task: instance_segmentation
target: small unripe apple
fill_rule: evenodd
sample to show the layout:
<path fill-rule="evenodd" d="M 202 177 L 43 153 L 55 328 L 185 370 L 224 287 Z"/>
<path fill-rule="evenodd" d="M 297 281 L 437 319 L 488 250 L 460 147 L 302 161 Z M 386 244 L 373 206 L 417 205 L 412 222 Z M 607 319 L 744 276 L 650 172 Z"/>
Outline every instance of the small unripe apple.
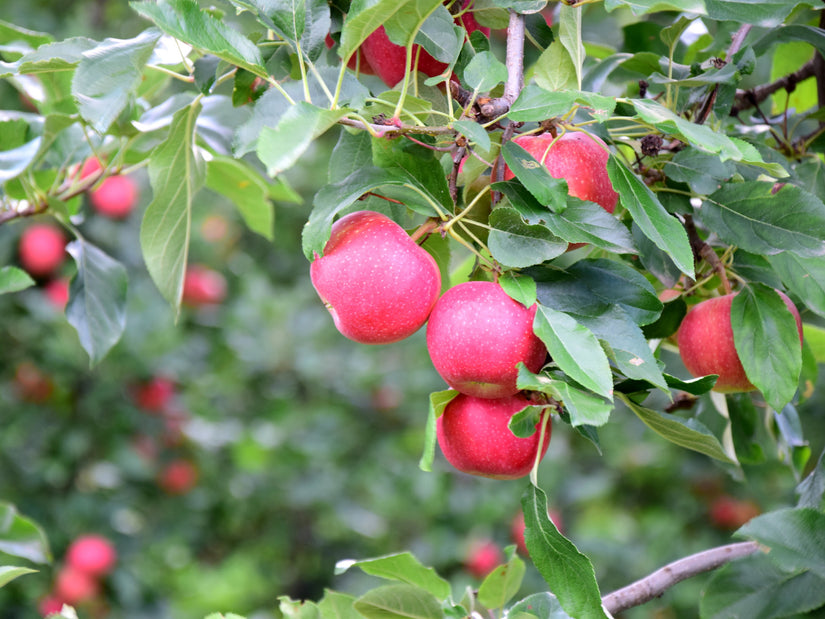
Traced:
<path fill-rule="evenodd" d="M 105 536 L 90 534 L 77 537 L 67 549 L 65 558 L 68 565 L 75 569 L 97 577 L 104 575 L 110 572 L 115 565 L 117 557 L 115 547 Z"/>
<path fill-rule="evenodd" d="M 533 333 L 532 326 L 537 307 L 527 308 L 507 295 L 496 282 L 473 281 L 460 284 L 448 290 L 437 302 L 430 316 L 427 329 L 427 347 L 435 369 L 450 387 L 468 395 L 485 398 L 500 398 L 517 393 L 517 364 L 522 361 L 530 371 L 536 372 L 543 366 L 547 353 L 544 343 Z"/>
<path fill-rule="evenodd" d="M 70 566 L 65 566 L 58 572 L 55 583 L 55 590 L 56 596 L 71 605 L 77 605 L 87 601 L 95 597 L 99 594 L 99 582 L 94 576 Z"/>
<path fill-rule="evenodd" d="M 525 438 L 515 436 L 507 425 L 514 414 L 532 404 L 521 394 L 497 399 L 479 398 L 459 394 L 447 406 L 437 421 L 437 441 L 445 457 L 456 469 L 469 474 L 499 479 L 516 479 L 529 474 L 536 460 L 540 437 L 538 429 L 532 436 Z M 541 458 L 547 452 L 551 434 L 551 427 L 549 418 L 542 446 Z"/>
<path fill-rule="evenodd" d="M 469 547 L 464 563 L 464 567 L 475 579 L 481 579 L 488 575 L 495 568 L 505 562 L 504 554 L 500 547 L 493 541 L 488 539 L 475 540 Z"/>
<path fill-rule="evenodd" d="M 312 284 L 329 311 L 338 330 L 349 339 L 366 344 L 382 344 L 396 342 L 413 334 L 425 323 L 440 293 L 441 279 L 438 267 L 432 256 L 414 242 L 401 227 L 383 214 L 370 211 L 359 211 L 344 216 L 334 224 L 322 257 L 316 257 L 309 268 Z"/>
<path fill-rule="evenodd" d="M 227 289 L 226 280 L 222 274 L 202 265 L 194 264 L 188 267 L 185 275 L 182 294 L 182 304 L 192 307 L 198 307 L 206 305 L 217 305 L 223 302 L 226 297 Z"/>
<path fill-rule="evenodd" d="M 761 510 L 754 501 L 738 499 L 730 496 L 724 495 L 714 500 L 710 508 L 710 518 L 713 525 L 718 528 L 724 530 L 734 530 L 738 529 L 750 520 L 760 514 Z"/>
<path fill-rule="evenodd" d="M 58 227 L 48 224 L 34 224 L 25 229 L 21 235 L 18 248 L 21 267 L 34 277 L 45 277 L 51 275 L 62 263 L 65 257 L 66 238 L 63 233 Z"/>
<path fill-rule="evenodd" d="M 747 377 L 735 348 L 731 320 L 731 309 L 734 293 L 705 300 L 692 307 L 685 316 L 677 333 L 677 341 L 681 358 L 687 370 L 696 377 L 717 373 L 718 378 L 712 390 L 724 393 L 744 392 L 756 389 Z M 796 321 L 801 344 L 803 336 L 801 318 L 794 304 L 784 293 L 777 291 Z"/>
<path fill-rule="evenodd" d="M 177 459 L 167 464 L 161 472 L 158 481 L 161 488 L 167 493 L 171 495 L 182 495 L 188 493 L 196 484 L 198 480 L 198 472 L 193 463 L 185 459 Z"/>

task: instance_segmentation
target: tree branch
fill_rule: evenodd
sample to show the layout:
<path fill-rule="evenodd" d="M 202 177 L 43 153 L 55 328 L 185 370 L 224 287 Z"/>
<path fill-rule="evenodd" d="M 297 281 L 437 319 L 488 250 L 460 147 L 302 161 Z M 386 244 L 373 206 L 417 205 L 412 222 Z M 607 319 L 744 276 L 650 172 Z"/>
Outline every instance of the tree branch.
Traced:
<path fill-rule="evenodd" d="M 745 110 L 756 106 L 774 93 L 782 89 L 792 91 L 799 82 L 816 75 L 817 63 L 817 58 L 822 58 L 818 52 L 815 57 L 791 74 L 786 75 L 771 83 L 762 85 L 749 90 L 738 90 L 735 97 L 735 102 L 729 115 L 735 116 Z"/>
<path fill-rule="evenodd" d="M 731 285 L 726 273 L 724 264 L 720 260 L 711 246 L 701 239 L 695 225 L 691 215 L 687 214 L 684 218 L 684 226 L 696 259 L 703 259 L 711 265 L 713 271 L 717 274 L 721 281 L 726 294 L 730 294 L 732 290 Z"/>
<path fill-rule="evenodd" d="M 638 606 L 660 596 L 670 587 L 688 578 L 717 568 L 731 561 L 753 554 L 759 547 L 757 543 L 752 541 L 731 544 L 714 548 L 680 559 L 665 566 L 645 577 L 623 588 L 606 595 L 602 600 L 603 606 L 613 615 L 633 607 Z"/>

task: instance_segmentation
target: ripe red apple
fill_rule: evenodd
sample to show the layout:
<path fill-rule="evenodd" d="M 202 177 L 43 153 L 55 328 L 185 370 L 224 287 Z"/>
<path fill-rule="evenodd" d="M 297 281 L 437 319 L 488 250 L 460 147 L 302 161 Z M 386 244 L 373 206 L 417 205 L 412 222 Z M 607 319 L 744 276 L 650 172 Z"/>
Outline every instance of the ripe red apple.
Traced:
<path fill-rule="evenodd" d="M 597 136 L 578 131 L 568 131 L 557 138 L 556 142 L 550 133 L 515 137 L 514 142 L 526 150 L 539 162 L 543 163 L 552 177 L 558 179 L 563 179 L 567 182 L 569 194 L 580 199 L 597 203 L 609 213 L 613 213 L 620 195 L 614 190 L 607 172 L 608 153 L 606 144 Z M 504 174 L 504 180 L 512 179 L 515 174 L 507 167 Z M 580 247 L 585 244 L 571 244 L 570 249 Z"/>
<path fill-rule="evenodd" d="M 360 47 L 364 57 L 374 71 L 384 82 L 388 87 L 392 88 L 404 78 L 406 63 L 406 48 L 391 42 L 382 25 L 376 30 L 370 34 Z M 435 59 L 418 45 L 414 45 L 412 49 L 413 59 L 418 56 L 417 70 L 431 78 L 444 72 L 448 65 Z M 489 36 L 490 29 L 479 25 L 471 13 L 465 13 L 456 22 L 464 26 L 468 33 L 478 30 Z M 461 7 L 466 7 L 471 0 L 464 0 Z"/>
<path fill-rule="evenodd" d="M 93 534 L 77 537 L 68 547 L 65 558 L 68 566 L 92 576 L 98 577 L 109 573 L 115 565 L 117 556 L 114 545 L 104 536 Z"/>
<path fill-rule="evenodd" d="M 224 276 L 220 273 L 202 265 L 194 264 L 188 267 L 185 275 L 182 296 L 182 304 L 192 307 L 198 307 L 206 305 L 218 305 L 226 299 L 227 285 Z"/>
<path fill-rule="evenodd" d="M 114 175 L 103 180 L 98 187 L 89 192 L 90 203 L 97 212 L 113 219 L 124 219 L 131 213 L 137 203 L 138 195 L 137 186 L 134 180 L 128 176 Z"/>
<path fill-rule="evenodd" d="M 516 544 L 518 551 L 525 556 L 529 555 L 526 547 L 525 538 L 525 531 L 526 525 L 523 511 L 518 511 L 511 520 L 510 531 L 512 541 Z M 555 525 L 560 532 L 562 531 L 562 521 L 561 516 L 556 510 L 548 509 L 547 512 L 548 517 Z"/>
<path fill-rule="evenodd" d="M 495 568 L 505 562 L 504 554 L 500 547 L 493 541 L 488 539 L 475 540 L 469 547 L 464 563 L 464 567 L 474 578 L 481 579 L 488 575 Z"/>
<path fill-rule="evenodd" d="M 543 366 L 547 353 L 544 343 L 533 333 L 532 324 L 537 309 L 535 305 L 528 309 L 507 295 L 496 282 L 474 281 L 460 284 L 448 290 L 437 302 L 431 313 L 427 329 L 427 347 L 435 369 L 450 387 L 468 395 L 485 398 L 500 398 L 517 393 L 517 363 L 522 362 L 535 373 Z"/>
<path fill-rule="evenodd" d="M 731 323 L 731 308 L 735 293 L 708 299 L 697 304 L 690 309 L 683 320 L 677 333 L 677 341 L 681 358 L 687 370 L 696 377 L 712 374 L 719 375 L 713 390 L 724 393 L 744 392 L 754 390 L 755 386 L 748 379 L 735 348 Z M 790 299 L 783 292 L 778 293 L 796 320 L 801 344 L 803 335 L 800 315 Z"/>
<path fill-rule="evenodd" d="M 310 267 L 311 282 L 331 314 L 338 330 L 346 337 L 360 343 L 381 344 L 396 342 L 411 335 L 425 323 L 440 293 L 441 279 L 438 267 L 432 256 L 414 242 L 401 227 L 383 214 L 370 211 L 359 211 L 347 215 L 335 222 L 322 257 L 316 256 Z"/>
<path fill-rule="evenodd" d="M 750 520 L 760 514 L 761 510 L 757 504 L 753 501 L 734 498 L 726 495 L 723 495 L 712 502 L 710 509 L 710 518 L 713 525 L 718 528 L 724 530 L 734 530 L 738 529 Z"/>
<path fill-rule="evenodd" d="M 56 596 L 71 605 L 76 605 L 89 600 L 97 596 L 99 592 L 99 582 L 94 576 L 70 566 L 64 566 L 58 573 L 55 583 L 55 590 Z"/>
<path fill-rule="evenodd" d="M 167 464 L 162 470 L 159 477 L 158 482 L 161 488 L 167 493 L 171 495 L 182 495 L 188 493 L 196 484 L 198 480 L 198 472 L 193 463 L 185 459 L 177 459 Z"/>
<path fill-rule="evenodd" d="M 516 479 L 529 474 L 535 462 L 540 436 L 538 431 L 528 438 L 517 437 L 510 431 L 508 424 L 512 416 L 532 403 L 520 394 L 496 399 L 480 398 L 459 394 L 447 406 L 437 421 L 437 439 L 443 455 L 456 469 L 470 474 L 499 479 Z M 550 441 L 551 427 L 548 419 L 541 457 L 545 454 Z"/>
<path fill-rule="evenodd" d="M 51 275 L 62 263 L 65 257 L 66 238 L 59 228 L 50 224 L 34 224 L 25 229 L 21 235 L 18 248 L 21 267 L 34 277 L 45 277 Z"/>
<path fill-rule="evenodd" d="M 164 376 L 155 376 L 134 388 L 133 393 L 134 402 L 136 406 L 150 413 L 156 414 L 164 412 L 168 407 L 175 393 L 175 383 L 171 378 Z"/>

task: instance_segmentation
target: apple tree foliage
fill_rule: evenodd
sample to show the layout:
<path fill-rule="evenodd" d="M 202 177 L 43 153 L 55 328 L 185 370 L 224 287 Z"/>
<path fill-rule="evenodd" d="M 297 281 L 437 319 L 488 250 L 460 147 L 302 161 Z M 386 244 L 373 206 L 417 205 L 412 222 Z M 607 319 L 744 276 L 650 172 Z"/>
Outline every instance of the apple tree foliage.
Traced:
<path fill-rule="evenodd" d="M 195 212 L 205 189 L 231 199 L 249 229 L 270 241 L 279 223 L 275 205 L 296 199 L 283 174 L 305 158 L 319 138 L 336 139 L 324 185 L 307 207 L 301 243 L 307 260 L 322 252 L 336 216 L 364 208 L 385 212 L 409 229 L 426 224 L 436 231 L 422 243 L 440 264 L 445 288 L 474 277 L 497 279 L 511 297 L 538 308 L 534 330 L 547 346 L 554 363 L 537 375 L 522 368 L 519 387 L 548 395 L 562 422 L 598 447 L 600 428 L 631 413 L 664 440 L 718 461 L 733 474 L 765 452 L 778 454 L 801 482 L 799 504 L 755 518 L 736 534 L 764 550 L 720 568 L 700 602 L 701 617 L 797 617 L 825 607 L 824 468 L 812 458 L 797 409 L 814 392 L 817 364 L 825 360 L 825 149 L 822 87 L 825 83 L 825 40 L 816 3 L 697 0 L 609 0 L 566 4 L 539 0 L 476 0 L 463 8 L 436 0 L 229 0 L 218 5 L 192 0 L 137 0 L 129 6 L 147 28 L 129 39 L 74 37 L 62 40 L 9 23 L 0 23 L 0 75 L 28 98 L 33 109 L 0 114 L 0 224 L 12 228 L 28 217 L 58 221 L 73 238 L 67 249 L 77 266 L 65 314 L 93 366 L 101 364 L 128 327 L 126 301 L 131 271 L 86 237 L 83 195 L 102 177 L 79 178 L 79 166 L 92 155 L 106 162 L 103 176 L 146 169 L 153 194 L 143 214 L 138 238 L 143 264 L 174 315 L 179 315 Z M 593 564 L 546 516 L 546 496 L 534 474 L 523 496 L 527 547 L 549 590 L 515 602 L 525 567 L 514 553 L 473 592 L 450 591 L 449 583 L 406 553 L 342 565 L 389 581 L 359 597 L 330 591 L 317 603 L 281 599 L 284 616 L 442 619 L 489 609 L 538 618 L 608 617 L 620 607 L 600 592 Z M 732 314 L 733 338 L 756 393 L 726 397 L 712 392 L 713 376 L 687 380 L 674 352 L 674 334 L 689 305 L 729 289 L 738 291 Z M 610 144 L 608 174 L 621 199 L 614 215 L 575 197 L 511 139 L 516 132 L 587 130 Z M 389 91 L 380 79 L 345 68 L 364 40 L 382 23 L 392 41 L 408 48 L 405 80 Z M 48 547 L 38 527 L 6 504 L 0 512 L 0 551 L 34 561 L 48 558 Z M 434 425 L 452 393 L 433 393 L 421 466 L 429 470 L 435 453 Z M 13 260 L 0 270 L 0 292 L 13 295 L 35 283 Z M 432 78 L 415 73 L 415 42 L 450 69 Z M 800 353 L 792 318 L 776 294 L 777 289 L 788 293 L 802 313 L 806 337 Z M 448 11 L 468 10 L 495 34 L 467 33 Z M 27 572 L 27 567 L 0 567 L 0 586 Z M 515 419 L 512 431 L 533 427 L 536 419 Z M 517 178 L 500 181 L 505 162 Z M 569 242 L 587 245 L 567 253 Z"/>

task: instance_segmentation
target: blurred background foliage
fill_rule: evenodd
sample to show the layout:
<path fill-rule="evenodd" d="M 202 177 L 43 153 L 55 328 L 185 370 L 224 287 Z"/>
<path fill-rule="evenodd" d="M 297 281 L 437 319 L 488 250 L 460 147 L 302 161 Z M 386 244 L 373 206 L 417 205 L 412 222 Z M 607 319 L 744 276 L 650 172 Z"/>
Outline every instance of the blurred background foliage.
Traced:
<path fill-rule="evenodd" d="M 473 544 L 490 538 L 502 548 L 512 542 L 510 528 L 525 484 L 475 478 L 455 473 L 439 456 L 433 474 L 418 470 L 429 392 L 444 388 L 427 357 L 423 333 L 388 347 L 366 347 L 341 338 L 309 283 L 308 264 L 300 252 L 300 234 L 313 194 L 323 183 L 335 136 L 326 136 L 286 177 L 304 202 L 276 204 L 275 243 L 251 233 L 223 197 L 204 191 L 196 209 L 190 260 L 222 273 L 228 284 L 227 300 L 215 307 L 185 308 L 178 322 L 146 274 L 137 241 L 142 208 L 122 222 L 91 216 L 82 225 L 83 233 L 125 265 L 131 274 L 126 334 L 103 362 L 91 370 L 74 332 L 40 286 L 0 298 L 0 497 L 43 526 L 52 546 L 55 564 L 0 589 L 0 615 L 5 619 L 29 619 L 50 587 L 69 541 L 82 533 L 97 532 L 114 540 L 120 557 L 99 604 L 81 610 L 81 616 L 190 619 L 215 611 L 232 611 L 261 619 L 277 615 L 277 596 L 318 599 L 326 586 L 358 593 L 375 582 L 355 572 L 334 576 L 336 561 L 408 550 L 452 580 L 455 593 L 481 582 L 462 566 Z M 602 454 L 562 423 L 557 425 L 539 476 L 566 533 L 593 561 L 602 590 L 608 592 L 674 559 L 730 540 L 731 527 L 711 518 L 715 501 L 724 496 L 752 502 L 764 511 L 795 503 L 793 472 L 769 452 L 739 479 L 706 457 L 679 449 L 653 435 L 635 416 L 619 409 L 601 433 Z M 2 19 L 58 36 L 131 37 L 145 27 L 123 1 L 84 0 L 56 3 L 49 0 L 5 0 Z M 678 585 L 663 597 L 622 616 L 671 618 L 694 617 L 703 577 Z M 816 455 L 823 449 L 824 408 L 821 395 L 808 400 L 799 413 Z M 164 412 L 146 410 L 137 396 L 142 386 L 160 376 L 174 385 Z M 197 477 L 192 487 L 171 490 L 160 481 L 167 464 L 176 461 L 190 462 Z M 0 262 L 14 263 L 18 235 L 29 222 L 0 226 Z M 16 89 L 0 82 L 2 109 L 21 109 Z M 544 589 L 540 575 L 529 567 L 523 594 Z M 640 35 L 656 24 L 637 24 L 631 28 L 637 48 L 650 38 Z M 151 197 L 146 177 L 138 176 L 143 207 Z M 589 25 L 616 38 L 615 24 L 607 21 Z"/>

